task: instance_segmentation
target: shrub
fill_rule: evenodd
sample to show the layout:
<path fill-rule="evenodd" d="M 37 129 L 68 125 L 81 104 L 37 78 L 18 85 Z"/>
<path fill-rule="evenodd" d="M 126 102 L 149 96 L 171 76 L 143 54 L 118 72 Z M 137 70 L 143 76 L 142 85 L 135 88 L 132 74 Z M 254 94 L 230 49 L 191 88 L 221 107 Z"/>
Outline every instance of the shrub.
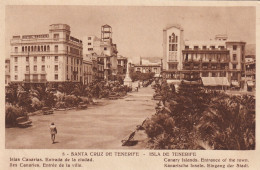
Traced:
<path fill-rule="evenodd" d="M 16 106 L 12 105 L 6 105 L 5 108 L 5 121 L 6 125 L 13 126 L 17 125 L 16 124 L 16 120 L 17 118 L 22 116 L 26 116 L 27 114 L 24 110 Z"/>
<path fill-rule="evenodd" d="M 79 104 L 80 100 L 80 99 L 73 95 L 68 95 L 66 96 L 65 97 L 64 101 L 66 105 L 66 106 L 71 107 L 73 107 Z"/>
<path fill-rule="evenodd" d="M 60 101 L 55 104 L 55 108 L 62 109 L 66 108 L 66 106 L 65 102 Z"/>
<path fill-rule="evenodd" d="M 38 99 L 34 97 L 33 99 L 32 97 L 32 104 L 31 105 L 33 110 L 40 110 L 44 105 L 44 103 Z"/>

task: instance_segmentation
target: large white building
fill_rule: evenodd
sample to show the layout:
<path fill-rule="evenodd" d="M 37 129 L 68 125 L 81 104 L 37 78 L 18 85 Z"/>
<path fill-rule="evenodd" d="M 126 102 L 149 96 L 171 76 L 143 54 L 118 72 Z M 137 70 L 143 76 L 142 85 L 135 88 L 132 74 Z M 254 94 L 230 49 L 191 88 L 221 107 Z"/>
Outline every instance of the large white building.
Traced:
<path fill-rule="evenodd" d="M 70 26 L 65 24 L 53 24 L 49 26 L 49 34 L 27 35 L 19 35 L 13 36 L 10 43 L 11 47 L 10 63 L 11 67 L 10 72 L 11 78 L 11 82 L 26 82 L 30 83 L 53 82 L 66 82 L 64 81 L 82 82 L 83 80 L 82 62 L 83 58 L 82 49 L 82 41 L 70 35 Z"/>

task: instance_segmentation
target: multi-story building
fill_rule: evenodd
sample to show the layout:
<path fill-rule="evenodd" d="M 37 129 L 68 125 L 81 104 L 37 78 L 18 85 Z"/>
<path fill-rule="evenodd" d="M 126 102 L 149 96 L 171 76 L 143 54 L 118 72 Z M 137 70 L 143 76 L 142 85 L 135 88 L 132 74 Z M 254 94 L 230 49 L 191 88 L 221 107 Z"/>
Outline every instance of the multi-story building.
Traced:
<path fill-rule="evenodd" d="M 112 41 L 112 30 L 111 26 L 107 25 L 103 25 L 101 28 L 101 39 L 95 36 L 88 36 L 86 42 L 87 51 L 84 53 L 88 54 L 92 54 L 94 53 L 98 55 L 98 57 L 103 58 L 100 60 L 104 61 L 104 77 L 106 80 L 111 79 L 111 76 L 117 74 L 117 52 L 118 54 L 116 43 L 115 45 Z"/>
<path fill-rule="evenodd" d="M 118 66 L 117 71 L 118 69 L 118 74 L 122 74 L 125 75 L 127 71 L 127 61 L 128 63 L 127 57 L 124 57 L 120 55 L 117 57 Z"/>
<path fill-rule="evenodd" d="M 82 62 L 83 58 L 82 51 L 82 41 L 70 35 L 70 26 L 65 24 L 53 24 L 49 26 L 49 33 L 47 34 L 14 36 L 11 40 L 11 54 L 10 58 L 11 70 L 10 68 L 12 82 L 36 83 L 47 82 L 66 82 L 64 81 L 82 82 L 83 80 Z"/>
<path fill-rule="evenodd" d="M 232 85 L 237 86 L 243 85 L 243 81 L 241 81 L 241 76 L 244 71 L 245 65 L 244 66 L 245 58 L 245 42 L 241 41 L 237 41 L 229 40 L 226 35 L 216 35 L 215 40 L 205 41 L 183 41 L 183 29 L 178 26 L 173 26 L 163 30 L 163 72 L 164 76 L 168 79 L 178 80 L 185 79 L 198 79 L 202 77 L 222 77 L 222 81 L 231 83 Z"/>
<path fill-rule="evenodd" d="M 133 65 L 134 69 L 134 72 L 145 73 L 155 73 L 155 75 L 159 75 L 161 72 L 161 64 L 157 63 L 151 62 L 147 60 L 145 61 L 147 62 L 143 63 L 143 59 L 141 58 L 140 57 L 140 62 L 139 64 L 135 64 Z"/>
<path fill-rule="evenodd" d="M 84 57 L 83 55 L 83 84 L 87 84 L 91 83 L 93 78 L 92 77 L 92 58 L 87 56 L 86 54 Z"/>
<path fill-rule="evenodd" d="M 5 59 L 5 86 L 9 86 L 8 85 L 10 82 L 10 59 Z"/>
<path fill-rule="evenodd" d="M 99 57 L 96 53 L 94 53 L 86 55 L 89 60 L 91 60 L 92 64 L 92 81 L 100 80 L 104 80 L 104 63 L 103 58 Z"/>
<path fill-rule="evenodd" d="M 247 87 L 247 90 L 253 90 L 255 89 L 256 75 L 256 62 L 255 55 L 248 55 L 247 57 L 246 55 L 245 62 L 245 79 Z"/>

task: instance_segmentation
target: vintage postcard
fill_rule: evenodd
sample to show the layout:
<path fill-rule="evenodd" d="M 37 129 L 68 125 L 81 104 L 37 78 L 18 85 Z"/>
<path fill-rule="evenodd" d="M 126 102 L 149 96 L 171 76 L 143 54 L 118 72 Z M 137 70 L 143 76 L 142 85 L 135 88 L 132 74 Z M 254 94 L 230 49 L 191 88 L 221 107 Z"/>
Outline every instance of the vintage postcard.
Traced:
<path fill-rule="evenodd" d="M 259 108 L 257 100 L 258 93 L 257 72 L 257 61 L 259 41 L 259 4 L 255 2 L 204 2 L 179 1 L 145 2 L 137 1 L 122 3 L 116 1 L 100 3 L 75 1 L 68 3 L 60 1 L 55 2 L 31 1 L 3 1 L 1 8 L 1 22 L 3 26 L 1 33 L 2 94 L 1 141 L 2 150 L 0 167 L 6 169 L 150 169 L 259 169 L 259 146 L 258 116 Z"/>

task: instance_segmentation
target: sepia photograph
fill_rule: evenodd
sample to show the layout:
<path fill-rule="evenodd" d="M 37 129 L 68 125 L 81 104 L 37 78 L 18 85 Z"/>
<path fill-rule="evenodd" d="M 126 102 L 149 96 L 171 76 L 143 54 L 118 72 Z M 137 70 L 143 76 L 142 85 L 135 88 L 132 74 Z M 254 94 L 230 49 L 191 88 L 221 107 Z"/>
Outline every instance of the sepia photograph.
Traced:
<path fill-rule="evenodd" d="M 256 150 L 256 6 L 112 6 L 62 5 L 6 5 L 5 10 L 5 55 L 5 97 L 5 149 L 94 149 L 133 150 Z"/>

